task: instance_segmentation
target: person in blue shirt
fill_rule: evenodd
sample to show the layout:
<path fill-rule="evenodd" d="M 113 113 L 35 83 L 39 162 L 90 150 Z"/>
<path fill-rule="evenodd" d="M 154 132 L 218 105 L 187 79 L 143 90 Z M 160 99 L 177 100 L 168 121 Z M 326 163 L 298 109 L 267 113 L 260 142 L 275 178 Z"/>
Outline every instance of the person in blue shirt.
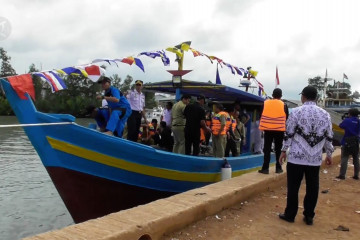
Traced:
<path fill-rule="evenodd" d="M 359 111 L 355 107 L 348 110 L 349 117 L 344 119 L 340 124 L 339 127 L 345 130 L 345 133 L 341 141 L 341 163 L 340 174 L 336 178 L 344 180 L 346 174 L 348 162 L 349 155 L 352 155 L 353 159 L 354 169 L 354 175 L 352 179 L 359 180 L 359 146 L 360 126 L 360 122 L 358 118 Z M 352 147 L 348 148 L 345 146 L 347 141 L 349 137 L 354 139 L 355 143 Z"/>
<path fill-rule="evenodd" d="M 129 103 L 124 95 L 115 87 L 111 85 L 111 79 L 107 77 L 103 77 L 99 79 L 98 83 L 101 84 L 102 88 L 105 92 L 104 96 L 97 96 L 98 99 L 104 99 L 107 101 L 110 112 L 110 116 L 105 129 L 104 133 L 110 135 L 114 135 L 120 137 L 122 137 L 123 132 L 125 124 L 128 118 L 131 114 L 131 108 Z"/>
<path fill-rule="evenodd" d="M 94 118 L 101 132 L 105 132 L 106 130 L 107 123 L 109 119 L 110 115 L 109 109 L 107 107 L 105 108 L 103 107 L 99 108 L 95 107 L 97 106 L 91 105 L 86 108 L 87 115 L 89 115 Z"/>

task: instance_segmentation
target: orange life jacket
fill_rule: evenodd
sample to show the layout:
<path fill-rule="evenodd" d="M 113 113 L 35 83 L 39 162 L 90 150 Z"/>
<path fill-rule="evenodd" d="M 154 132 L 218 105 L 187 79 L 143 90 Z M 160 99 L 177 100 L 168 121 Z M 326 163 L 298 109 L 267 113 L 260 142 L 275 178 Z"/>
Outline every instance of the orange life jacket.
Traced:
<path fill-rule="evenodd" d="M 235 134 L 235 130 L 237 125 L 236 119 L 232 116 L 231 117 L 231 124 L 232 130 Z"/>
<path fill-rule="evenodd" d="M 285 103 L 280 100 L 276 99 L 269 99 L 271 100 L 266 100 L 264 103 L 264 108 L 260 121 L 259 129 L 263 131 L 265 130 L 278 131 L 285 131 L 286 123 L 286 114 L 284 108 L 284 104 Z"/>
<path fill-rule="evenodd" d="M 226 120 L 227 116 L 227 113 L 225 112 L 220 112 L 216 114 L 215 114 L 212 119 L 212 127 L 211 127 L 213 135 L 214 134 L 218 134 L 221 128 L 221 124 L 220 117 L 223 116 L 224 116 Z M 223 129 L 220 133 L 220 135 L 226 135 L 227 130 L 226 123 Z"/>
<path fill-rule="evenodd" d="M 226 116 L 225 114 L 226 118 L 226 132 L 228 132 L 232 126 L 232 122 L 231 117 L 229 114 L 230 113 L 225 112 Z"/>
<path fill-rule="evenodd" d="M 154 134 L 155 136 L 156 131 L 155 127 L 150 123 L 149 122 L 148 127 L 149 135 L 153 136 Z"/>

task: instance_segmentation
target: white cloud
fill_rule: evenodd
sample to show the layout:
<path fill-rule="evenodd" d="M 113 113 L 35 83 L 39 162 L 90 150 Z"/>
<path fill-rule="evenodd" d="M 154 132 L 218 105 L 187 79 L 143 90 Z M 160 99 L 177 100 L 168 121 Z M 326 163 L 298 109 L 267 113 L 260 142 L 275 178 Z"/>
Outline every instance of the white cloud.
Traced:
<path fill-rule="evenodd" d="M 12 64 L 18 73 L 23 73 L 32 62 L 46 69 L 66 67 L 86 63 L 96 58 L 108 57 L 113 58 L 124 57 L 144 51 L 162 49 L 191 39 L 193 47 L 210 55 L 214 55 L 232 64 L 242 67 L 250 66 L 259 71 L 258 79 L 264 84 L 266 92 L 271 93 L 275 83 L 275 66 L 279 66 L 280 84 L 285 97 L 298 98 L 297 94 L 307 83 L 307 79 L 319 75 L 324 76 L 327 67 L 329 76 L 342 81 L 342 74 L 346 72 L 353 90 L 360 90 L 360 84 L 355 80 L 360 79 L 360 73 L 356 70 L 359 63 L 358 55 L 360 50 L 359 14 L 357 14 L 360 4 L 357 0 L 292 0 L 245 1 L 217 0 L 182 0 L 170 1 L 160 0 L 84 1 L 43 1 L 7 0 L 1 6 L 0 15 L 9 19 L 12 25 L 12 32 L 10 37 L 0 43 L 12 58 Z M 164 67 L 159 59 L 142 58 L 147 73 L 142 73 L 136 66 L 120 65 L 118 69 L 111 69 L 124 77 L 129 74 L 134 77 L 153 82 L 170 79 L 170 74 L 164 70 L 177 68 L 172 54 L 168 53 L 172 58 L 172 67 Z M 215 79 L 216 65 L 211 65 L 205 57 L 194 58 L 190 52 L 185 56 L 185 67 L 194 71 L 185 76 L 191 80 L 206 81 Z M 231 75 L 225 66 L 220 72 L 223 83 L 233 86 L 238 86 L 240 77 Z"/>

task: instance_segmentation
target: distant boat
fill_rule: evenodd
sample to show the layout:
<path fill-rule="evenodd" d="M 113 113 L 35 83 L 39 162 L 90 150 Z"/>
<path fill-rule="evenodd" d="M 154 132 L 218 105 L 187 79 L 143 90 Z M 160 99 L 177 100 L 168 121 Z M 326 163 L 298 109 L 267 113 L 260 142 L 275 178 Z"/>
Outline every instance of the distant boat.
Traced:
<path fill-rule="evenodd" d="M 201 187 L 219 181 L 221 168 L 224 161 L 218 158 L 200 156 L 198 157 L 175 154 L 155 149 L 151 147 L 101 133 L 93 129 L 84 127 L 75 123 L 75 117 L 65 114 L 50 114 L 37 111 L 29 96 L 27 100 L 21 100 L 7 81 L 0 80 L 7 98 L 19 121 L 24 127 L 25 132 L 33 145 L 67 208 L 76 223 L 103 216 L 107 214 L 150 202 L 157 199 L 163 198 L 192 189 Z M 237 97 L 252 107 L 261 105 L 264 99 L 236 89 L 218 85 L 211 87 L 208 83 L 206 89 L 208 95 L 216 99 L 233 99 Z M 254 155 L 247 154 L 228 158 L 233 170 L 232 176 L 235 177 L 256 169 L 262 165 L 263 155 Z M 198 88 L 188 87 L 192 91 L 198 91 L 203 87 L 197 83 Z"/>

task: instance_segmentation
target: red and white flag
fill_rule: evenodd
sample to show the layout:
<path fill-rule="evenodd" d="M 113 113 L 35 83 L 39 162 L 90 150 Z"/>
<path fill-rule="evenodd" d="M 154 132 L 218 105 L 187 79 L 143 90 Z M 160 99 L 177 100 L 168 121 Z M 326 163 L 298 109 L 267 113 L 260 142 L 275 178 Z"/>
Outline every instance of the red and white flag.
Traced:
<path fill-rule="evenodd" d="M 276 86 L 280 85 L 278 72 L 278 68 L 276 65 L 276 77 L 275 82 L 276 80 Z"/>

